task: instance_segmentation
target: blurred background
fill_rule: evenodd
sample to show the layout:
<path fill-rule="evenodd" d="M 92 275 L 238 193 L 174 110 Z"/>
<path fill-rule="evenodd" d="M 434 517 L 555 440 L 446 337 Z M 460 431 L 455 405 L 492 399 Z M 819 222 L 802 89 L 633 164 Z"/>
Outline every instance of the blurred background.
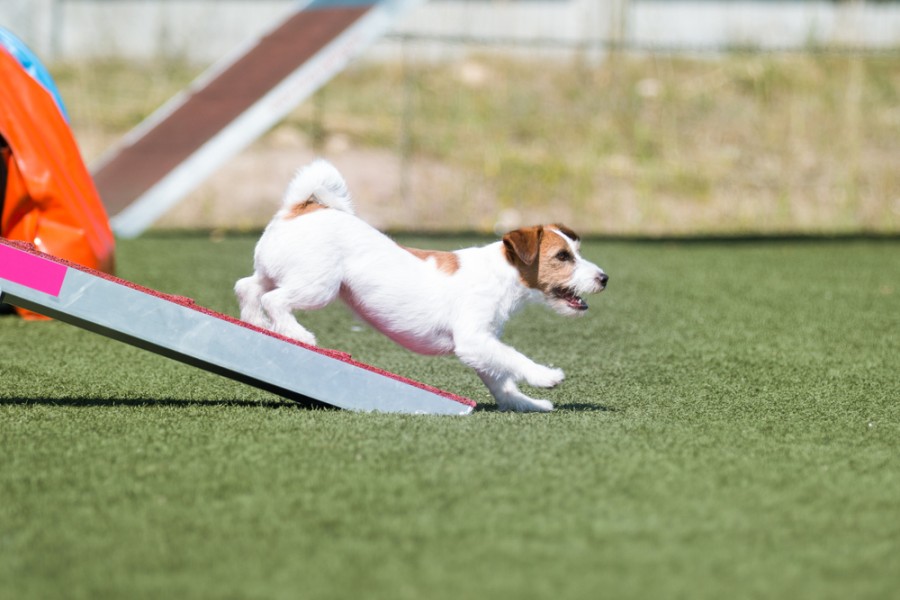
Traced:
<path fill-rule="evenodd" d="M 425 232 L 498 231 L 538 222 L 562 221 L 585 234 L 633 236 L 823 234 L 895 234 L 900 232 L 900 2 L 729 0 L 430 0 L 396 25 L 388 35 L 258 141 L 232 160 L 155 225 L 159 228 L 260 229 L 268 221 L 295 169 L 315 156 L 327 156 L 345 173 L 362 217 L 382 229 Z M 277 23 L 294 5 L 293 0 L 0 0 L 0 23 L 20 36 L 48 65 L 67 105 L 74 131 L 88 164 L 210 65 Z"/>

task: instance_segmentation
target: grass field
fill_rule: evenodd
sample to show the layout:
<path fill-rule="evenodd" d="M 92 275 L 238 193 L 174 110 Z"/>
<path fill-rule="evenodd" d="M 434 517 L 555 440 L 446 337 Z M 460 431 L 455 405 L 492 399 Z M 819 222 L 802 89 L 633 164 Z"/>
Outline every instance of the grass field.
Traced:
<path fill-rule="evenodd" d="M 416 357 L 361 326 L 338 306 L 305 319 L 322 344 L 351 351 L 357 358 L 479 400 L 480 409 L 466 418 L 401 417 L 299 409 L 272 396 L 64 325 L 0 317 L 0 598 L 436 598 L 895 598 L 900 580 L 900 243 L 894 240 L 755 242 L 587 242 L 584 253 L 611 273 L 611 284 L 584 319 L 563 320 L 536 306 L 512 321 L 505 337 L 529 356 L 565 368 L 567 382 L 546 394 L 559 408 L 548 416 L 497 413 L 475 376 L 453 360 Z M 232 281 L 248 272 L 253 237 L 159 234 L 120 244 L 118 258 L 122 277 L 234 314 Z M 403 238 L 420 247 L 456 248 L 479 240 Z"/>

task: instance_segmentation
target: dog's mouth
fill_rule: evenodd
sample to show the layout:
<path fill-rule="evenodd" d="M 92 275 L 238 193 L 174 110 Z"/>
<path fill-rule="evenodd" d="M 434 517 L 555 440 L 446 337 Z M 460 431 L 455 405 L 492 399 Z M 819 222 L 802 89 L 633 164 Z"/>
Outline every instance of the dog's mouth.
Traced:
<path fill-rule="evenodd" d="M 585 311 L 589 308 L 587 303 L 570 288 L 562 287 L 552 288 L 551 293 L 553 297 L 562 301 L 569 307 L 577 311 Z"/>

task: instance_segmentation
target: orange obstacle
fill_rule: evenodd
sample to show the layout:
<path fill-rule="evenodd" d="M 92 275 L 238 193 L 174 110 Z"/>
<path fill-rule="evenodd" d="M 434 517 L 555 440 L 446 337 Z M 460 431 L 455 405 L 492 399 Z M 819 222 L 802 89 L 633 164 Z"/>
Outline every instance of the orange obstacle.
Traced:
<path fill-rule="evenodd" d="M 40 251 L 90 268 L 112 273 L 114 266 L 114 240 L 105 210 L 68 125 L 50 92 L 27 72 L 9 52 L 0 46 L 0 136 L 0 237 L 33 243 Z"/>

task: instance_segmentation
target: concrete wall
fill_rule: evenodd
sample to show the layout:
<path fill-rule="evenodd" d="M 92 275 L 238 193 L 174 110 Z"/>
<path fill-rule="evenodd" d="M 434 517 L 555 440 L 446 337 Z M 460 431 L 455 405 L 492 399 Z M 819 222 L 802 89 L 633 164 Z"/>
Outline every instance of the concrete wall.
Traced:
<path fill-rule="evenodd" d="M 274 21 L 288 12 L 294 3 L 287 0 L 0 0 L 0 24 L 14 31 L 40 55 L 53 59 L 78 59 L 86 57 L 113 56 L 128 58 L 150 58 L 160 56 L 182 55 L 199 62 L 211 62 L 247 39 L 259 35 L 273 25 Z"/>
<path fill-rule="evenodd" d="M 881 48 L 900 47 L 900 3 L 831 2 L 823 0 L 775 2 L 769 0 L 721 1 L 711 0 L 431 0 L 395 26 L 395 33 L 414 36 L 419 40 L 413 47 L 422 58 L 440 58 L 449 53 L 464 51 L 464 47 L 446 38 L 470 37 L 511 40 L 521 43 L 536 41 L 535 48 L 570 53 L 573 46 L 601 50 L 607 41 L 618 41 L 627 45 L 692 49 L 725 48 L 744 45 L 783 48 L 838 44 Z M 0 0 L 0 24 L 15 31 L 40 55 L 49 60 L 113 55 L 129 58 L 150 58 L 162 55 L 182 55 L 199 62 L 211 62 L 247 39 L 261 34 L 292 7 L 296 0 Z M 371 55 L 376 58 L 396 50 L 397 42 L 388 40 L 375 47 Z"/>
<path fill-rule="evenodd" d="M 642 0 L 634 3 L 629 19 L 630 40 L 635 44 L 680 47 L 694 46 L 724 48 L 735 46 L 749 46 L 767 48 L 794 48 L 812 44 L 880 48 L 900 48 L 900 3 L 881 3 L 810 1 L 775 2 L 750 0 L 721 2 L 706 0 Z"/>

